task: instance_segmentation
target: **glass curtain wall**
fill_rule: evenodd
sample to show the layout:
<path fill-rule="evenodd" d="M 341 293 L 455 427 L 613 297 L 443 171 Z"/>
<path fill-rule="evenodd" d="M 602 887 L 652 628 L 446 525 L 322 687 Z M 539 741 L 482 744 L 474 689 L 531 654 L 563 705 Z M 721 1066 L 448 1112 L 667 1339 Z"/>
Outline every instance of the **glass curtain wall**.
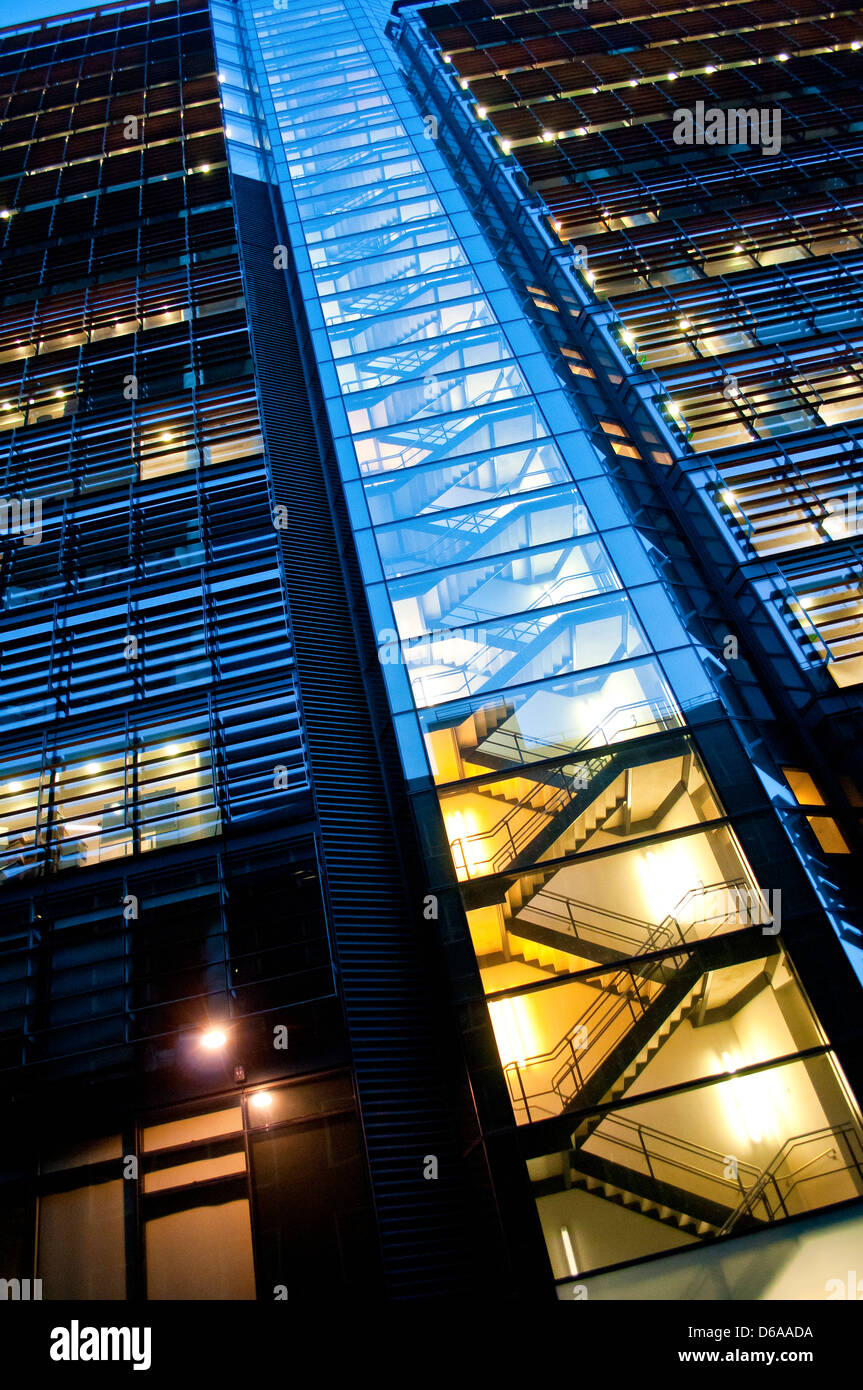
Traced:
<path fill-rule="evenodd" d="M 61 24 L 7 31 L 0 42 L 0 236 L 4 265 L 0 326 L 0 547 L 0 882 L 9 883 L 210 836 L 259 811 L 261 793 L 285 800 L 309 788 L 297 694 L 252 370 L 208 9 L 196 0 L 79 15 Z M 266 666 L 268 688 L 255 687 Z"/>

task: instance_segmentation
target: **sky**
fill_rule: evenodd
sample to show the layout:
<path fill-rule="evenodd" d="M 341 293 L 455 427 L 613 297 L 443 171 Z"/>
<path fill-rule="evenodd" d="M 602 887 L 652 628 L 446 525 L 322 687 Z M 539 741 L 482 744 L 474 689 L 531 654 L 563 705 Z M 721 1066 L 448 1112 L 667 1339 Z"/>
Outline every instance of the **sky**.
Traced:
<path fill-rule="evenodd" d="M 79 9 L 93 8 L 86 0 L 0 0 L 0 27 L 15 25 L 57 14 L 65 13 Z M 93 0 L 94 4 L 99 0 Z"/>

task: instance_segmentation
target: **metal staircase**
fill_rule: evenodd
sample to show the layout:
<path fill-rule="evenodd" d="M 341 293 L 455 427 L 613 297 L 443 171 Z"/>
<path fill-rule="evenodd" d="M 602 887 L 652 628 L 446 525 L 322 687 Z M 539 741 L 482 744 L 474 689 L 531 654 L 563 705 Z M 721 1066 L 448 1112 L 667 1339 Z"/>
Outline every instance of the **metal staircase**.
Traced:
<path fill-rule="evenodd" d="M 431 705 L 472 695 L 493 677 L 497 687 L 543 679 L 571 669 L 574 657 L 572 621 L 570 613 L 557 614 L 552 610 L 535 617 L 525 615 L 499 621 L 494 629 L 495 645 L 486 643 L 443 675 L 428 677 L 418 672 L 412 680 L 423 703 Z M 605 657 L 609 664 L 626 656 L 626 642 L 622 641 Z M 440 632 L 427 634 L 420 645 L 434 645 L 435 639 L 451 638 L 451 629 L 445 629 Z M 591 612 L 601 617 L 609 599 L 620 601 L 615 590 L 606 600 L 592 607 Z M 615 616 L 620 615 L 616 602 Z"/>
<path fill-rule="evenodd" d="M 683 957 L 664 958 L 616 972 L 551 1050 L 528 1058 L 508 1061 L 504 1069 L 517 1117 L 530 1121 L 570 1110 L 582 1110 L 617 1098 L 629 1087 L 668 1038 L 699 1004 L 706 969 L 700 960 L 688 954 Z M 573 1142 L 585 1142 L 599 1121 L 592 1118 L 582 1122 L 573 1135 Z"/>
<path fill-rule="evenodd" d="M 738 1163 L 735 1177 L 728 1176 L 727 1155 L 619 1115 L 607 1116 L 601 1138 L 603 1146 L 619 1155 L 612 1160 L 607 1154 L 588 1150 L 574 1141 L 566 1157 L 568 1185 L 611 1201 L 694 1237 L 717 1236 L 731 1216 L 737 1201 L 757 1179 L 758 1170 L 750 1164 Z"/>
<path fill-rule="evenodd" d="M 577 854 L 594 834 L 603 827 L 626 802 L 625 792 L 613 792 L 614 783 L 624 776 L 612 754 L 601 754 L 583 763 L 549 769 L 530 780 L 516 777 L 477 788 L 477 792 L 491 800 L 503 802 L 508 808 L 495 824 L 482 832 L 454 837 L 451 846 L 456 867 L 462 877 L 473 877 L 533 863 L 554 844 L 559 855 Z M 508 790 L 518 788 L 527 780 L 529 789 L 514 796 L 506 794 Z"/>
<path fill-rule="evenodd" d="M 863 1195 L 863 1137 L 858 1126 L 850 1121 L 786 1139 L 763 1170 L 738 1160 L 733 1177 L 729 1176 L 727 1155 L 619 1115 L 605 1116 L 598 1138 L 606 1150 L 612 1149 L 619 1157 L 588 1150 L 573 1136 L 573 1146 L 565 1156 L 564 1188 L 585 1191 L 698 1238 L 727 1235 L 736 1230 L 756 1230 L 779 1220 L 823 1205 L 824 1183 L 832 1183 L 831 1200 Z"/>
<path fill-rule="evenodd" d="M 667 961 L 658 962 L 647 969 L 647 979 L 652 985 L 659 979 L 659 987 L 640 1018 L 635 1018 L 635 1011 L 629 1001 L 634 1020 L 632 1026 L 610 1054 L 587 1071 L 577 1056 L 563 1066 L 552 1079 L 552 1087 L 561 1100 L 563 1109 L 610 1104 L 621 1097 L 650 1063 L 663 1045 L 684 1021 L 698 1008 L 703 995 L 706 976 L 700 963 L 689 958 L 675 973 Z M 594 1120 L 586 1120 L 575 1132 L 573 1138 L 586 1139 L 595 1127 Z M 639 989 L 636 996 L 641 1003 L 644 993 Z"/>
<path fill-rule="evenodd" d="M 651 732 L 680 727 L 676 717 L 668 706 L 658 707 L 654 701 L 640 701 L 615 707 L 585 735 L 576 742 L 562 744 L 526 736 L 520 731 L 501 727 L 516 711 L 515 703 L 500 697 L 495 703 L 482 706 L 471 712 L 475 740 L 471 743 L 467 734 L 460 730 L 457 740 L 460 754 L 472 763 L 482 763 L 495 770 L 573 755 L 579 751 L 613 744 L 623 735 L 637 738 L 639 729 L 647 729 Z M 635 711 L 650 711 L 650 717 L 639 723 Z"/>

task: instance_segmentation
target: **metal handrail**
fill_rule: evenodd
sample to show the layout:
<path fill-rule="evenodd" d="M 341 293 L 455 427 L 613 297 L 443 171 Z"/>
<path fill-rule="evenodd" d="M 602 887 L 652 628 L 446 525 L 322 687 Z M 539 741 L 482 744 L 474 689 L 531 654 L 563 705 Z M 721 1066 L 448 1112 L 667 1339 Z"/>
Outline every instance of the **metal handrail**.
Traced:
<path fill-rule="evenodd" d="M 845 1138 L 848 1145 L 850 1161 L 834 1171 L 844 1171 L 856 1170 L 858 1177 L 863 1181 L 863 1146 L 859 1156 L 854 1153 L 848 1135 L 854 1135 L 860 1147 L 861 1136 L 857 1126 L 851 1120 L 839 1125 L 825 1128 L 793 1137 L 785 1141 L 760 1175 L 757 1181 L 726 1220 L 718 1234 L 727 1234 L 747 1212 L 751 1211 L 755 1204 L 764 1199 L 768 1220 L 774 1219 L 775 1208 L 771 1209 L 765 1195 L 770 1184 L 775 1188 L 779 1206 L 787 1214 L 787 1198 L 801 1180 L 800 1175 L 815 1162 L 828 1155 L 835 1155 L 835 1148 L 830 1148 L 815 1157 L 785 1179 L 779 1179 L 777 1171 L 798 1146 L 823 1138 Z M 779 1188 L 779 1181 L 786 1181 L 788 1185 L 783 1196 Z"/>
<path fill-rule="evenodd" d="M 576 602 L 600 594 L 620 591 L 619 583 L 609 576 L 594 572 L 588 569 L 583 572 L 561 575 L 552 583 L 544 587 L 542 593 L 522 611 L 527 612 L 534 612 L 542 608 L 556 606 L 548 601 L 555 592 L 574 581 L 589 579 L 596 581 L 593 587 L 573 594 L 563 599 L 563 603 Z M 458 599 L 450 605 L 450 614 L 459 609 L 465 613 L 469 624 L 494 621 L 502 615 L 497 611 L 478 608 L 462 599 Z M 483 587 L 489 580 L 485 579 L 479 581 L 474 587 L 474 591 Z M 460 618 L 456 626 L 465 625 Z"/>
<path fill-rule="evenodd" d="M 686 942 L 687 933 L 695 923 L 686 928 L 680 925 L 679 917 L 683 905 L 690 899 L 725 890 L 729 891 L 747 887 L 745 879 L 722 881 L 708 885 L 699 885 L 687 891 L 667 916 L 658 924 L 584 903 L 554 891 L 543 888 L 538 890 L 536 896 L 541 892 L 544 900 L 566 903 L 566 912 L 556 913 L 543 907 L 533 906 L 533 899 L 528 904 L 534 913 L 560 921 L 567 921 L 574 929 L 580 927 L 593 933 L 632 942 L 633 937 L 606 927 L 576 918 L 572 911 L 573 907 L 581 911 L 611 918 L 616 921 L 643 929 L 649 935 L 650 947 L 645 943 L 643 950 L 653 949 L 660 936 L 672 939 L 672 927 L 676 927 L 682 943 Z M 719 925 L 731 918 L 727 913 L 723 916 L 717 915 Z M 521 935 L 515 930 L 512 935 Z"/>
<path fill-rule="evenodd" d="M 429 678 L 435 685 L 441 681 L 441 673 L 432 677 L 416 676 L 412 680 L 425 703 L 436 704 L 442 701 L 472 696 L 476 693 L 476 687 L 472 688 L 467 675 L 477 673 L 487 681 L 491 662 L 501 651 L 501 646 L 493 647 L 487 641 L 484 646 L 476 651 L 468 660 L 448 669 L 446 675 L 448 679 L 461 681 L 461 695 L 431 691 L 426 693 L 426 685 Z M 522 641 L 530 635 L 533 642 L 557 629 L 560 635 L 567 615 L 553 610 L 540 612 L 537 618 L 529 619 L 524 615 L 513 615 L 510 620 L 513 625 L 523 630 L 515 646 L 511 647 L 510 658 L 515 659 Z M 419 646 L 433 646 L 436 641 L 452 639 L 454 629 L 437 629 L 417 640 Z M 405 664 L 410 665 L 407 648 Z M 505 634 L 502 629 L 500 635 L 501 642 Z"/>
<path fill-rule="evenodd" d="M 557 1056 L 569 1049 L 570 1057 L 551 1077 L 550 1088 L 564 1104 L 571 1096 L 562 1091 L 566 1077 L 571 1076 L 576 1080 L 576 1090 L 582 1089 L 586 1081 L 599 1064 L 598 1060 L 593 1066 L 585 1067 L 572 1040 L 584 1029 L 591 1039 L 590 1050 L 629 1005 L 634 1022 L 638 1021 L 630 996 L 613 989 L 619 981 L 632 981 L 642 1018 L 657 996 L 652 997 L 646 1007 L 642 1000 L 632 970 L 625 969 L 617 972 L 606 987 L 602 996 L 588 1007 L 553 1048 L 519 1062 L 514 1060 L 505 1065 L 504 1072 L 517 1075 L 527 1114 L 530 1110 L 521 1072 L 529 1067 L 552 1063 Z M 669 966 L 677 966 L 678 957 L 653 962 L 641 979 L 664 986 L 670 983 Z M 629 920 L 645 927 L 649 933 L 644 942 L 644 954 L 655 949 L 659 937 L 668 933 L 664 922 L 656 926 L 633 918 Z M 617 1007 L 612 1003 L 599 1028 L 591 1030 L 588 1026 L 591 1016 L 605 1004 L 609 1004 L 609 990 L 613 991 L 611 998 L 620 1001 Z M 737 886 L 721 883 L 688 890 L 679 903 L 718 888 Z"/>
<path fill-rule="evenodd" d="M 725 1175 L 728 1155 L 649 1126 L 629 1120 L 622 1116 L 608 1116 L 604 1122 L 637 1132 L 638 1144 L 605 1133 L 601 1136 L 604 1141 L 632 1151 L 640 1151 L 644 1154 L 650 1176 L 656 1179 L 651 1160 L 673 1167 L 697 1177 L 732 1187 L 736 1184 L 741 1192 L 745 1192 L 740 1174 L 745 1173 L 757 1179 L 759 1170 L 753 1165 L 738 1161 L 735 1168 L 736 1178 L 732 1179 Z M 678 1158 L 660 1154 L 648 1147 L 648 1140 L 660 1141 L 670 1147 L 707 1160 L 721 1167 L 721 1174 L 715 1174 L 704 1168 L 683 1162 Z"/>
<path fill-rule="evenodd" d="M 576 744 L 566 745 L 536 741 L 538 747 L 555 749 L 562 755 L 571 754 L 593 746 L 598 735 L 605 737 L 605 747 L 610 745 L 606 726 L 627 711 L 647 707 L 655 711 L 653 721 L 645 720 L 642 724 L 634 723 L 623 727 L 631 729 L 643 728 L 650 723 L 660 723 L 665 727 L 668 720 L 677 715 L 671 703 L 666 702 L 664 709 L 660 703 L 647 699 L 617 706 L 610 711 L 585 735 Z M 519 730 L 508 730 L 498 727 L 481 741 L 486 742 L 492 739 L 512 740 L 515 752 L 520 753 L 528 748 L 529 742 Z M 480 747 L 482 743 L 477 743 L 476 748 Z M 675 723 L 673 727 L 680 727 Z"/>
<path fill-rule="evenodd" d="M 493 869 L 497 869 L 501 853 L 507 854 L 507 861 L 515 857 L 526 844 L 560 811 L 577 801 L 578 794 L 589 789 L 580 785 L 582 770 L 577 773 L 570 773 L 561 768 L 554 770 L 554 775 L 562 777 L 563 781 L 540 807 L 531 808 L 531 814 L 518 825 L 514 834 L 510 823 L 522 816 L 535 792 L 535 787 L 520 801 L 502 814 L 496 823 L 485 830 L 457 837 L 450 841 L 451 851 L 459 847 L 463 867 L 468 873 L 469 861 L 464 846 L 490 841 L 505 831 L 509 840 L 496 852 L 491 861 Z M 586 768 L 599 772 L 612 761 L 611 755 L 599 756 L 588 761 Z M 584 807 L 587 812 L 593 802 Z"/>
<path fill-rule="evenodd" d="M 540 1065 L 550 1066 L 558 1056 L 569 1054 L 568 1060 L 551 1076 L 550 1088 L 564 1104 L 568 1098 L 561 1090 L 566 1076 L 574 1076 L 580 1090 L 608 1053 L 597 1054 L 597 1045 L 623 1013 L 629 1011 L 635 1024 L 643 1018 L 662 990 L 671 981 L 668 972 L 669 961 L 661 960 L 651 964 L 646 977 L 641 977 L 641 984 L 649 983 L 660 987 L 644 1000 L 639 989 L 639 983 L 630 970 L 621 970 L 611 979 L 610 988 L 619 982 L 631 985 L 631 992 L 615 991 L 609 996 L 608 989 L 591 1003 L 553 1048 L 520 1061 L 513 1060 L 505 1064 L 504 1071 L 510 1078 L 516 1075 L 527 1115 L 531 1114 L 529 1100 L 522 1075 L 527 1069 Z M 581 1061 L 573 1039 L 583 1030 L 590 1042 Z M 596 1059 L 591 1064 L 585 1065 L 588 1053 Z"/>
<path fill-rule="evenodd" d="M 656 984 L 660 987 L 649 998 L 646 1005 L 642 999 L 631 972 L 623 970 L 615 979 L 632 978 L 640 1010 L 639 1015 L 629 1003 L 634 1023 L 640 1021 L 665 987 L 672 981 L 668 968 L 675 961 L 661 960 L 652 963 L 648 970 L 646 979 L 651 984 Z M 599 1060 L 583 1072 L 577 1056 L 577 1050 L 571 1048 L 573 1058 L 552 1076 L 550 1084 L 552 1089 L 564 1103 L 573 1097 L 569 1094 L 565 1095 L 562 1090 L 566 1077 L 571 1077 L 577 1082 L 576 1090 L 583 1089 L 586 1079 L 598 1068 Z M 591 1042 L 588 1051 L 592 1051 L 594 1044 L 619 1016 L 624 1011 L 623 1000 L 629 1001 L 629 995 L 615 994 L 621 1001 L 620 1005 L 607 1016 L 601 1028 L 593 1033 L 588 1032 Z M 585 1014 L 560 1042 L 571 1040 L 581 1026 L 587 1027 Z M 678 965 L 676 974 L 684 967 Z"/>

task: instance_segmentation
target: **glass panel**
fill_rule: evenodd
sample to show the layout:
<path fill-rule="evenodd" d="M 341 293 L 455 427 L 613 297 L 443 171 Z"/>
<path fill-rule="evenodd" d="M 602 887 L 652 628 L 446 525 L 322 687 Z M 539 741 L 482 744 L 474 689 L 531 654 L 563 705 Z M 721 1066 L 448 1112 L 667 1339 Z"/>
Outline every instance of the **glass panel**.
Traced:
<path fill-rule="evenodd" d="M 510 349 L 502 332 L 495 328 L 461 334 L 452 341 L 435 339 L 392 348 L 339 363 L 337 372 L 343 392 L 356 392 L 418 376 L 422 373 L 425 379 L 418 384 L 423 394 L 424 403 L 437 404 L 439 397 L 448 389 L 448 383 L 441 379 L 448 372 L 489 362 L 498 362 L 511 357 Z M 430 299 L 427 293 L 419 292 L 414 304 Z M 365 299 L 371 299 L 371 294 L 366 292 Z"/>
<path fill-rule="evenodd" d="M 572 538 L 594 529 L 576 487 L 571 485 L 544 496 L 534 497 L 529 501 L 503 502 L 490 506 L 450 511 L 379 530 L 376 537 L 386 576 L 392 578 L 449 564 Z"/>
<path fill-rule="evenodd" d="M 439 218 L 417 227 L 398 227 L 331 245 L 323 245 L 309 248 L 310 264 L 316 269 L 383 255 L 387 252 L 396 252 L 452 241 L 452 227 L 446 218 Z"/>
<path fill-rule="evenodd" d="M 426 339 L 433 339 L 494 323 L 493 315 L 484 299 L 476 298 L 455 305 L 445 304 L 424 313 L 403 314 L 393 318 L 380 319 L 362 327 L 344 327 L 331 331 L 330 340 L 334 357 L 338 358 L 370 352 L 408 342 L 420 342 Z"/>
<path fill-rule="evenodd" d="M 127 807 L 127 770 L 125 752 L 91 745 L 87 755 L 84 750 L 70 750 L 66 760 L 53 773 L 53 805 L 43 816 L 43 827 L 40 838 L 46 844 L 48 865 L 53 869 L 76 867 L 131 854 L 133 849 L 131 827 Z"/>
<path fill-rule="evenodd" d="M 195 1141 L 234 1133 L 242 1129 L 242 1108 L 237 1104 L 214 1112 L 142 1128 L 142 1151 L 146 1152 L 185 1145 Z"/>
<path fill-rule="evenodd" d="M 242 1199 L 177 1211 L 146 1221 L 147 1297 L 152 1300 L 253 1300 L 256 1296 L 248 1200 Z"/>
<path fill-rule="evenodd" d="M 376 145 L 385 145 L 405 135 L 404 126 L 385 111 L 381 117 L 363 122 L 361 127 L 350 134 L 345 132 L 328 139 L 322 138 L 306 143 L 294 144 L 296 138 L 291 131 L 283 134 L 283 147 L 292 175 L 303 178 L 346 167 L 351 160 L 352 152 L 363 153 L 373 150 Z"/>
<path fill-rule="evenodd" d="M 148 850 L 189 839 L 218 833 L 219 813 L 214 804 L 209 740 L 191 732 L 191 725 L 179 728 L 169 726 L 162 732 L 156 730 L 148 731 L 144 748 L 138 753 L 138 773 L 140 785 L 141 848 Z"/>
<path fill-rule="evenodd" d="M 295 1290 L 299 1298 L 316 1293 L 325 1298 L 331 1296 L 333 1287 L 359 1281 L 367 1288 L 377 1266 L 376 1239 L 367 1190 L 361 1133 L 353 1113 L 288 1126 L 272 1133 L 256 1135 L 251 1142 L 251 1159 L 259 1223 L 257 1250 L 264 1286 L 287 1285 L 289 1299 Z"/>
<path fill-rule="evenodd" d="M 379 524 L 405 517 L 414 517 L 439 510 L 468 506 L 503 496 L 529 492 L 569 480 L 570 475 L 555 445 L 550 441 L 542 441 L 522 449 L 506 450 L 482 457 L 412 470 L 408 475 L 402 474 L 364 481 L 365 493 L 373 523 Z"/>
<path fill-rule="evenodd" d="M 9 760 L 3 765 L 0 787 L 0 882 L 33 876 L 44 864 L 45 857 L 43 848 L 37 848 L 37 827 L 40 804 L 47 796 L 47 786 L 41 775 L 41 757 L 33 756 L 24 760 Z"/>
<path fill-rule="evenodd" d="M 112 1159 L 119 1159 L 122 1155 L 121 1135 L 115 1135 L 82 1141 L 72 1146 L 50 1148 L 40 1157 L 40 1171 L 45 1174 L 53 1173 L 90 1164 L 103 1162 Z"/>
<path fill-rule="evenodd" d="M 550 607 L 621 587 L 599 540 L 545 549 L 538 549 L 476 565 L 467 565 L 391 582 L 389 589 L 398 628 L 403 641 L 445 627 L 459 627 L 512 613 Z"/>
<path fill-rule="evenodd" d="M 726 1232 L 760 1230 L 774 1221 L 863 1195 L 863 1139 L 837 1067 L 827 1056 L 722 1080 L 679 1096 L 675 1095 L 582 1122 L 573 1134 L 571 1150 L 531 1161 L 528 1165 L 555 1273 L 559 1278 Z"/>
<path fill-rule="evenodd" d="M 312 245 L 322 240 L 340 240 L 362 233 L 408 222 L 434 217 L 442 212 L 441 202 L 435 197 L 429 196 L 387 206 L 369 212 L 323 219 L 318 227 L 308 223 L 304 225 L 304 234 L 308 245 Z"/>
<path fill-rule="evenodd" d="M 39 1236 L 38 1277 L 43 1280 L 43 1298 L 50 1300 L 123 1300 L 126 1295 L 123 1212 L 124 1181 L 118 1180 L 41 1196 L 39 1200 Z"/>
<path fill-rule="evenodd" d="M 626 958 L 697 941 L 741 927 L 772 924 L 769 902 L 759 889 L 732 832 L 724 826 L 639 848 L 624 849 L 615 854 L 551 867 L 538 866 L 494 883 L 465 884 L 464 893 L 472 937 L 482 971 L 494 967 L 494 974 L 484 975 L 486 989 L 497 990 L 543 980 L 536 945 L 547 947 L 558 969 L 587 969 L 592 962 Z"/>
<path fill-rule="evenodd" d="M 303 214 L 307 212 L 322 212 L 325 206 L 324 199 L 330 195 L 344 197 L 352 189 L 363 190 L 390 181 L 402 180 L 413 175 L 424 174 L 424 167 L 419 159 L 408 152 L 402 142 L 397 142 L 388 152 L 379 148 L 373 152 L 367 162 L 328 174 L 315 175 L 306 179 L 292 178 L 299 208 Z M 329 212 L 345 210 L 338 205 L 329 207 Z"/>
<path fill-rule="evenodd" d="M 350 430 L 358 434 L 366 431 L 425 417 L 448 414 L 527 395 L 529 388 L 519 368 L 513 363 L 498 365 L 485 370 L 468 371 L 457 376 L 445 374 L 441 362 L 428 365 L 423 379 L 388 388 L 385 393 L 364 394 L 362 405 L 348 398 L 347 417 Z M 421 370 L 423 362 L 418 360 L 415 367 Z"/>
<path fill-rule="evenodd" d="M 489 1001 L 491 1017 L 516 1116 L 521 1124 L 560 1113 L 568 1106 L 583 1110 L 610 1092 L 631 1098 L 706 1077 L 734 1075 L 740 1068 L 794 1054 L 801 1047 L 819 1047 L 824 1040 L 783 955 L 752 956 L 751 944 L 743 941 L 736 962 L 713 970 L 696 953 L 676 955 L 600 975 L 585 976 Z"/>
<path fill-rule="evenodd" d="M 438 707 L 420 715 L 435 781 L 446 782 L 478 776 L 495 770 L 558 757 L 581 748 L 606 745 L 680 726 L 683 722 L 672 695 L 655 662 L 647 661 L 631 665 L 606 667 L 583 676 L 551 681 L 491 698 Z"/>
<path fill-rule="evenodd" d="M 382 173 L 374 181 L 365 180 L 361 183 L 353 182 L 326 194 L 315 189 L 310 196 L 298 198 L 298 210 L 310 223 L 320 218 L 337 216 L 375 207 L 380 204 L 406 203 L 424 194 L 431 195 L 433 191 L 429 179 L 423 174 L 418 176 L 397 178 Z M 422 169 L 418 161 L 404 160 L 401 167 L 407 164 Z M 366 230 L 365 222 L 360 229 Z M 434 212 L 439 207 L 435 202 Z"/>
<path fill-rule="evenodd" d="M 511 405 L 493 405 L 481 410 L 435 421 L 408 424 L 354 441 L 361 472 L 365 474 L 397 468 L 406 468 L 448 457 L 454 458 L 499 446 L 504 447 L 545 436 L 548 431 L 534 400 L 527 400 Z"/>
<path fill-rule="evenodd" d="M 467 266 L 467 260 L 459 244 L 450 241 L 440 245 L 384 258 L 371 259 L 349 265 L 329 276 L 321 271 L 316 278 L 318 292 L 323 298 L 377 284 L 397 284 L 403 280 L 421 279 L 458 266 Z"/>
<path fill-rule="evenodd" d="M 599 753 L 578 762 L 531 768 L 520 775 L 474 781 L 441 795 L 441 804 L 458 878 L 466 879 L 504 871 L 514 864 L 529 864 L 610 848 L 624 841 L 679 829 L 716 818 L 721 814 L 698 761 L 683 740 L 674 739 L 683 752 L 648 762 L 653 743 Z M 665 873 L 662 857 L 650 849 L 647 860 L 654 880 Z"/>
<path fill-rule="evenodd" d="M 233 1153 L 198 1158 L 179 1164 L 145 1173 L 143 1188 L 145 1194 L 162 1191 L 199 1182 L 205 1182 L 217 1178 L 246 1173 L 245 1151 L 241 1147 Z"/>
<path fill-rule="evenodd" d="M 626 596 L 618 595 L 589 600 L 572 609 L 546 611 L 536 616 L 493 621 L 482 627 L 466 627 L 456 633 L 438 632 L 405 645 L 402 653 L 417 704 L 424 707 L 474 694 L 486 688 L 502 688 L 648 653 L 646 644 Z M 390 659 L 388 648 L 381 651 L 381 661 Z"/>

